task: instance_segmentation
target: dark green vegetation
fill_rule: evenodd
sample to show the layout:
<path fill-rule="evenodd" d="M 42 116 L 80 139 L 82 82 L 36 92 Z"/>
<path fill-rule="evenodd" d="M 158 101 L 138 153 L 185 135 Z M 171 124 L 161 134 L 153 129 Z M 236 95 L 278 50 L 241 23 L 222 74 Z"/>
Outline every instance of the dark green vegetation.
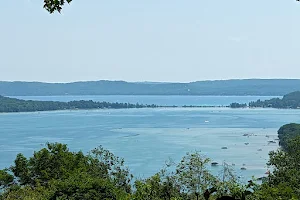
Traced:
<path fill-rule="evenodd" d="M 58 199 L 81 200 L 105 199 L 109 200 L 118 199 L 138 200 L 143 199 L 147 200 L 194 199 L 198 196 L 203 200 L 205 191 L 207 196 L 211 196 L 214 199 L 223 195 L 233 195 L 239 198 L 243 196 L 245 189 L 239 185 L 235 178 L 231 173 L 229 168 L 225 168 L 221 178 L 211 175 L 207 168 L 210 159 L 205 158 L 197 152 L 193 153 L 188 153 L 176 167 L 176 171 L 172 172 L 167 169 L 173 163 L 168 163 L 167 167 L 160 172 L 149 178 L 136 180 L 132 185 L 133 177 L 124 165 L 124 161 L 101 147 L 95 149 L 86 155 L 81 152 L 70 152 L 66 145 L 56 143 L 54 144 L 47 144 L 47 147 L 35 152 L 33 156 L 28 159 L 21 154 L 18 154 L 15 160 L 14 165 L 9 168 L 0 171 L 0 185 L 2 188 L 1 199 Z M 206 192 L 209 188 L 212 194 Z"/>
<path fill-rule="evenodd" d="M 44 8 L 50 13 L 54 13 L 56 11 L 60 13 L 64 4 L 67 3 L 69 3 L 73 0 L 44 0 Z"/>
<path fill-rule="evenodd" d="M 288 147 L 289 141 L 299 136 L 300 136 L 300 124 L 292 123 L 291 124 L 287 124 L 281 127 L 278 131 L 278 136 L 280 141 L 280 145 L 283 149 L 287 149 Z"/>
<path fill-rule="evenodd" d="M 56 11 L 60 13 L 64 4 L 67 3 L 69 3 L 73 1 L 71 0 L 44 0 L 44 8 L 50 13 L 54 13 Z M 300 0 L 295 0 L 298 1 Z"/>
<path fill-rule="evenodd" d="M 274 152 L 270 152 L 270 159 L 268 164 L 274 168 L 273 174 L 272 172 L 266 182 L 262 184 L 259 191 L 257 193 L 257 199 L 264 199 L 268 200 L 275 199 L 300 199 L 300 164 L 300 124 L 288 124 L 283 126 L 279 129 L 278 133 L 280 140 L 280 144 L 283 148 L 278 150 Z"/>
<path fill-rule="evenodd" d="M 66 110 L 82 110 L 82 109 L 86 110 L 91 109 L 115 109 L 138 108 L 167 108 L 171 107 L 173 108 L 181 106 L 160 106 L 153 104 L 149 105 L 147 104 L 143 104 L 135 103 L 137 104 L 125 103 L 121 103 L 115 102 L 117 103 L 101 102 L 95 102 L 91 100 L 86 101 L 82 100 L 78 101 L 63 102 L 55 101 L 44 101 L 24 100 L 13 98 L 5 97 L 0 95 L 0 113 L 19 112 L 28 112 L 43 111 Z M 227 106 L 202 106 L 184 105 L 183 108 L 197 108 L 206 107 L 204 108 L 211 107 L 229 107 Z"/>
<path fill-rule="evenodd" d="M 290 108 L 295 109 L 300 108 L 300 91 L 295 91 L 297 92 L 294 92 L 284 95 L 282 99 L 278 98 L 275 98 L 268 100 L 263 101 L 259 100 L 255 102 L 251 102 L 249 103 L 249 107 L 266 107 L 277 108 L 281 108 L 285 109 Z"/>
<path fill-rule="evenodd" d="M 131 176 L 129 172 L 124 166 L 124 161 L 101 147 L 94 149 L 87 156 L 80 152 L 70 152 L 66 145 L 60 144 L 47 144 L 47 148 L 42 149 L 34 154 L 34 156 L 28 159 L 21 154 L 17 155 L 14 165 L 8 169 L 0 171 L 0 183 L 3 190 L 2 199 L 59 199 L 76 199 L 80 200 L 99 199 L 126 199 L 126 197 L 131 191 L 131 186 L 130 184 Z"/>
<path fill-rule="evenodd" d="M 98 109 L 111 108 L 115 109 L 126 108 L 138 108 L 153 107 L 151 108 L 158 107 L 155 105 L 130 104 L 128 103 L 114 103 L 102 102 L 86 101 L 80 100 L 82 101 L 59 102 L 55 101 L 39 101 L 23 100 L 12 98 L 0 96 L 0 113 L 3 112 L 23 112 L 46 111 L 60 110 L 81 109 Z"/>
<path fill-rule="evenodd" d="M 232 108 L 243 108 L 247 107 L 247 104 L 237 103 L 231 103 L 229 107 Z"/>
<path fill-rule="evenodd" d="M 249 102 L 249 107 L 252 108 L 258 107 L 263 108 L 271 108 L 290 109 L 296 109 L 300 108 L 300 91 L 295 91 L 297 92 L 292 92 L 283 96 L 283 98 L 274 98 L 267 100 L 264 101 L 258 100 L 254 102 Z M 231 103 L 229 107 L 234 108 L 243 108 L 247 107 L 247 104 L 233 103 Z"/>
<path fill-rule="evenodd" d="M 33 157 L 27 158 L 18 153 L 13 166 L 0 171 L 0 182 L 1 190 L 0 199 L 23 199 L 27 200 L 36 199 L 41 200 L 48 199 L 91 200 L 95 199 L 130 200 L 192 200 L 196 199 L 209 200 L 225 199 L 256 200 L 272 200 L 276 199 L 289 200 L 295 200 L 300 199 L 300 138 L 298 132 L 300 125 L 290 124 L 282 127 L 277 133 L 288 137 L 285 148 L 270 153 L 269 165 L 275 170 L 260 184 L 251 181 L 246 185 L 240 184 L 229 166 L 224 163 L 219 176 L 212 175 L 208 169 L 210 160 L 198 152 L 187 153 L 177 165 L 169 161 L 161 171 L 151 177 L 144 179 L 135 179 L 124 165 L 124 161 L 101 147 L 96 148 L 87 154 L 80 152 L 71 152 L 66 145 L 55 143 L 50 143 L 44 148 L 34 153 Z"/>
<path fill-rule="evenodd" d="M 246 95 L 269 96 L 282 96 L 285 94 L 295 91 L 300 90 L 300 80 L 292 79 L 250 79 L 248 80 L 231 80 L 209 81 L 203 81 L 187 83 L 135 83 L 120 81 L 96 81 L 86 82 L 64 83 L 51 83 L 29 82 L 0 82 L 0 94 L 4 96 L 40 96 L 63 95 L 237 95 L 241 96 Z"/>

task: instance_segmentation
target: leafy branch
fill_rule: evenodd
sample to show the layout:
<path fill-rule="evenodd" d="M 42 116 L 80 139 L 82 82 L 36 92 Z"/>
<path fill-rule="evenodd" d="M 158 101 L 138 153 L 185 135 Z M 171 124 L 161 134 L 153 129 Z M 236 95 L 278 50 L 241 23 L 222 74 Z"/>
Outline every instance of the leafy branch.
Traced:
<path fill-rule="evenodd" d="M 67 3 L 70 4 L 72 0 L 44 0 L 44 8 L 51 14 L 55 12 L 56 11 L 60 13 L 61 13 L 62 8 L 66 2 Z"/>

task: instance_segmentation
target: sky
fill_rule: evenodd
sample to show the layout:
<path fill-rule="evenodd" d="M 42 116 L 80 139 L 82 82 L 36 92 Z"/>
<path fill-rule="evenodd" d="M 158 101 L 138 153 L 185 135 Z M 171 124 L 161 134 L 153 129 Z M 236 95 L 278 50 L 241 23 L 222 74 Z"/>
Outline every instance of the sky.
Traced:
<path fill-rule="evenodd" d="M 119 80 L 132 81 L 187 82 L 202 80 L 259 78 L 300 78 L 300 4 L 293 0 L 253 0 L 249 1 L 233 0 L 118 0 L 74 0 L 70 5 L 66 5 L 61 14 L 49 14 L 43 8 L 43 0 L 0 0 L 0 81 L 31 81 L 54 82 L 67 82 L 93 80 Z"/>

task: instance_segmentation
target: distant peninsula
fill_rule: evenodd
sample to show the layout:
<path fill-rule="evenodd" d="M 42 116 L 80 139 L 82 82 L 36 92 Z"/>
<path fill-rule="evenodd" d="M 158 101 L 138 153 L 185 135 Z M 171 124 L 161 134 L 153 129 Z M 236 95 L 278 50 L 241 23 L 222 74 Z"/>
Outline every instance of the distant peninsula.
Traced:
<path fill-rule="evenodd" d="M 269 108 L 288 109 L 299 109 L 300 107 L 300 91 L 294 91 L 296 92 L 292 92 L 283 96 L 283 98 L 274 98 L 267 100 L 262 101 L 260 100 L 249 102 L 249 104 L 231 103 L 230 106 L 232 108 L 243 108 L 247 107 L 252 108 Z"/>
<path fill-rule="evenodd" d="M 46 101 L 26 100 L 8 97 L 2 96 L 0 94 L 0 113 L 23 112 L 49 111 L 66 110 L 78 110 L 101 109 L 119 109 L 142 108 L 199 108 L 230 107 L 228 106 L 200 106 L 191 105 L 175 106 L 177 105 L 169 106 L 164 106 L 152 104 L 143 104 L 135 103 L 137 104 L 127 103 L 121 103 L 117 102 L 113 103 L 102 101 L 104 102 L 98 102 L 90 100 L 84 100 L 64 102 L 56 101 Z"/>
<path fill-rule="evenodd" d="M 0 96 L 0 113 L 21 112 L 25 112 L 48 111 L 63 110 L 94 109 L 107 109 L 136 108 L 152 108 L 159 107 L 156 105 L 145 105 L 141 104 L 119 103 L 99 102 L 89 101 L 82 101 L 84 100 L 78 101 L 63 102 L 53 101 L 41 101 L 23 100 L 19 99 Z"/>
<path fill-rule="evenodd" d="M 273 99 L 263 101 L 259 100 L 255 102 L 251 102 L 249 103 L 249 107 L 268 107 L 273 108 L 292 109 L 296 109 L 300 108 L 300 91 L 295 91 L 297 92 L 294 92 L 284 95 L 283 98 L 271 98 Z"/>
<path fill-rule="evenodd" d="M 97 81 L 75 82 L 69 83 L 53 83 L 31 82 L 12 82 L 0 81 L 0 95 L 7 96 L 45 96 L 78 95 L 200 95 L 231 96 L 244 96 L 248 95 L 255 96 L 282 96 L 285 94 L 295 91 L 300 91 L 300 79 L 245 79 L 241 80 L 238 79 L 234 80 L 225 80 L 201 81 L 186 83 L 151 82 L 136 82 L 114 81 L 107 81 L 103 80 Z"/>

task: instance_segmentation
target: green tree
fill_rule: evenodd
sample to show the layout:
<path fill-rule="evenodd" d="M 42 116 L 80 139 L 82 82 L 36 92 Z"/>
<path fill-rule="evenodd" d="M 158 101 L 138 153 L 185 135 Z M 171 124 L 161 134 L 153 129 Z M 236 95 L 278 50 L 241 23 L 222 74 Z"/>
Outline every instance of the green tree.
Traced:
<path fill-rule="evenodd" d="M 33 156 L 28 159 L 21 154 L 18 154 L 15 160 L 15 164 L 7 170 L 0 171 L 0 182 L 4 192 L 2 195 L 4 199 L 70 199 L 74 200 L 100 199 L 126 199 L 131 192 L 131 183 L 130 185 L 131 176 L 128 170 L 124 165 L 124 161 L 117 157 L 107 150 L 100 146 L 91 151 L 88 155 L 84 155 L 81 151 L 77 152 L 71 152 L 65 144 L 55 143 L 48 143 L 47 147 L 35 152 Z"/>
<path fill-rule="evenodd" d="M 2 188 L 6 188 L 10 186 L 13 182 L 14 180 L 14 176 L 10 174 L 9 174 L 7 169 L 3 169 L 5 170 L 0 170 L 0 187 Z"/>
<path fill-rule="evenodd" d="M 215 186 L 216 182 L 216 178 L 211 174 L 207 168 L 207 166 L 210 161 L 208 158 L 206 158 L 197 151 L 192 153 L 188 153 L 182 158 L 181 162 L 177 165 L 176 170 L 176 176 L 178 177 L 178 181 L 181 186 L 181 190 L 192 196 L 196 197 L 198 199 L 199 197 L 203 199 L 203 195 L 206 190 Z"/>
<path fill-rule="evenodd" d="M 289 141 L 290 140 L 298 136 L 300 136 L 300 124 L 292 123 L 284 125 L 278 130 L 278 136 L 280 141 L 279 143 L 283 150 L 287 150 L 286 149 L 288 145 Z"/>
<path fill-rule="evenodd" d="M 273 168 L 273 172 L 269 175 L 262 185 L 255 190 L 254 195 L 254 199 L 260 199 L 264 200 L 279 199 L 287 200 L 292 199 L 300 199 L 300 164 L 299 166 L 300 160 L 300 136 L 299 136 L 288 140 L 288 141 L 284 149 L 278 149 L 280 150 L 270 152 L 270 157 L 268 165 L 269 165 Z"/>
<path fill-rule="evenodd" d="M 135 186 L 136 190 L 133 196 L 133 200 L 158 200 L 185 199 L 186 195 L 185 194 L 181 192 L 181 189 L 175 176 L 174 175 L 166 174 L 166 171 L 163 170 L 159 173 L 158 173 L 151 177 L 144 180 L 138 180 L 135 182 Z"/>
<path fill-rule="evenodd" d="M 234 198 L 243 199 L 243 198 L 246 194 L 246 191 L 247 187 L 240 183 L 237 178 L 231 166 L 230 166 L 225 162 L 224 161 L 222 168 L 222 170 L 219 177 L 217 177 L 216 184 L 215 183 L 216 194 L 215 196 L 219 197 L 226 196 L 230 196 Z"/>
<path fill-rule="evenodd" d="M 284 183 L 288 186 L 292 188 L 295 194 L 299 199 L 300 197 L 300 164 L 299 166 L 300 160 L 300 136 L 290 139 L 286 146 L 285 151 L 281 150 L 279 150 L 275 152 L 271 152 L 270 155 L 269 165 L 273 167 L 274 169 L 273 173 L 270 175 L 269 180 L 269 185 L 281 185 L 279 184 Z"/>

